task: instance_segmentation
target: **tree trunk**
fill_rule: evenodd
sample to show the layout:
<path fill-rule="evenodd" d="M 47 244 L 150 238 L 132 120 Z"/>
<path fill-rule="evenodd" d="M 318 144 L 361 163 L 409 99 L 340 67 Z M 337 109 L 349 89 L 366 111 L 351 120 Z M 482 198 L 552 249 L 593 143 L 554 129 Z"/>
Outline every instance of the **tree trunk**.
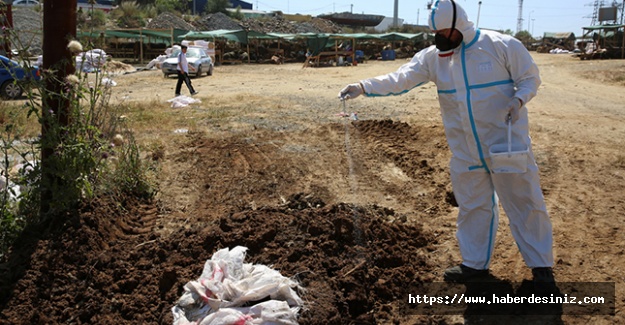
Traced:
<path fill-rule="evenodd" d="M 56 125 L 63 127 L 69 125 L 69 110 L 70 98 L 63 98 L 66 76 L 75 73 L 75 62 L 73 62 L 72 54 L 67 47 L 69 41 L 74 40 L 76 36 L 77 0 L 55 0 L 43 2 L 44 17 L 43 22 L 43 69 L 49 72 L 44 74 L 45 78 L 45 92 L 42 96 L 42 134 L 41 163 L 42 173 L 41 204 L 40 213 L 43 221 L 49 215 L 51 204 L 55 198 L 55 189 L 62 185 L 63 181 L 55 171 L 56 167 L 51 159 L 56 149 L 60 143 L 61 135 L 55 134 L 59 129 Z"/>

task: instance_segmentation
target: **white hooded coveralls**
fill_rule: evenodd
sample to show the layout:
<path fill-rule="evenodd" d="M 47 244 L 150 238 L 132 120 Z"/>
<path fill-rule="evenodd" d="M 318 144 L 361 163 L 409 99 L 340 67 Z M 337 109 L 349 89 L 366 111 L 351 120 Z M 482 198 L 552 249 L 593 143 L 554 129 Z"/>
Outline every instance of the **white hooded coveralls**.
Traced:
<path fill-rule="evenodd" d="M 464 10 L 456 3 L 456 27 L 463 35 L 463 43 L 449 57 L 439 57 L 440 52 L 434 45 L 417 53 L 411 61 L 392 73 L 361 81 L 366 96 L 378 96 L 399 95 L 430 81 L 436 83 L 447 141 L 452 153 L 450 171 L 454 194 L 459 207 L 456 233 L 464 265 L 476 269 L 489 269 L 498 225 L 498 204 L 499 198 L 510 221 L 511 232 L 528 267 L 549 267 L 553 266 L 552 243 L 552 227 L 541 190 L 538 169 L 531 148 L 528 126 L 528 116 L 526 106 L 522 107 L 512 132 L 515 143 L 523 142 L 530 150 L 526 173 L 494 174 L 490 169 L 489 146 L 507 141 L 506 106 L 516 96 L 525 105 L 534 97 L 541 82 L 537 66 L 524 46 L 513 37 L 494 32 L 476 29 Z M 433 31 L 451 28 L 453 15 L 452 3 L 448 0 L 440 0 L 435 2 L 430 13 L 430 26 Z"/>

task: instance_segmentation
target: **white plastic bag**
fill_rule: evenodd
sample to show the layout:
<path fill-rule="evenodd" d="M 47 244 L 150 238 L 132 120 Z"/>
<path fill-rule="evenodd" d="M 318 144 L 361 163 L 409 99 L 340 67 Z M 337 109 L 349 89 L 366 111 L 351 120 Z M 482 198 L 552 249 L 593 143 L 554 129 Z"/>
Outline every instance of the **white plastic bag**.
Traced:
<path fill-rule="evenodd" d="M 297 282 L 283 276 L 277 271 L 263 265 L 254 265 L 244 262 L 246 247 L 237 246 L 231 250 L 226 248 L 218 251 L 206 262 L 201 276 L 195 281 L 188 282 L 184 287 L 184 292 L 172 310 L 174 317 L 174 325 L 198 324 L 203 325 L 297 325 L 297 315 L 303 302 L 294 289 L 301 288 Z M 249 302 L 267 300 L 252 306 L 246 306 Z"/>
<path fill-rule="evenodd" d="M 174 108 L 180 108 L 189 106 L 191 104 L 197 103 L 201 103 L 201 101 L 187 96 L 181 95 L 166 101 L 171 103 L 171 107 Z"/>

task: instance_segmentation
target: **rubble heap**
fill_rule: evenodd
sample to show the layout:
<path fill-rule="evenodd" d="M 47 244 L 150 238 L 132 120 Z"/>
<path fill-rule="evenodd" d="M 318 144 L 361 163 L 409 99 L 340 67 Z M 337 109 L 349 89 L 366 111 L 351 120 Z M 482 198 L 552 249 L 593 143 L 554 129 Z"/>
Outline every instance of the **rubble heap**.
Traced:
<path fill-rule="evenodd" d="M 318 18 L 314 17 L 310 22 L 305 22 L 298 25 L 298 28 L 301 28 L 303 30 L 298 30 L 299 33 L 307 32 L 328 33 L 343 33 L 342 27 L 331 21 L 326 19 Z"/>
<path fill-rule="evenodd" d="M 308 22 L 298 22 L 286 20 L 280 14 L 269 18 L 257 19 L 245 19 L 242 23 L 242 25 L 254 31 L 266 33 L 270 32 L 283 33 L 340 33 L 341 29 L 339 26 L 328 20 L 318 18 L 314 18 Z"/>
<path fill-rule="evenodd" d="M 244 29 L 238 21 L 233 19 L 222 13 L 214 13 L 205 15 L 194 23 L 197 30 L 202 31 L 207 31 L 223 29 L 228 30 L 237 30 Z"/>
<path fill-rule="evenodd" d="M 158 16 L 149 22 L 146 27 L 152 29 L 166 29 L 170 28 L 186 30 L 194 31 L 197 29 L 193 25 L 187 22 L 182 18 L 175 15 L 171 13 L 163 13 Z"/>
<path fill-rule="evenodd" d="M 14 33 L 11 34 L 10 39 L 13 49 L 27 49 L 27 55 L 38 55 L 42 54 L 42 36 L 43 24 L 42 13 L 36 11 L 30 8 L 24 7 L 13 7 L 12 10 Z"/>

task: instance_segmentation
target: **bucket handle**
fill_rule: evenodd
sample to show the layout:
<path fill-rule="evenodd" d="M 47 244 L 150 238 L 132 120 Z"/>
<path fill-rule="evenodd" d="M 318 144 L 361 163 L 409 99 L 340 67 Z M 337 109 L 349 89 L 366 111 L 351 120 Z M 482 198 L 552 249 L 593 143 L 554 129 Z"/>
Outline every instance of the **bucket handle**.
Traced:
<path fill-rule="evenodd" d="M 508 153 L 509 155 L 512 151 L 512 136 L 511 132 L 512 128 L 511 129 L 512 121 L 511 123 L 512 118 L 510 113 L 509 115 L 508 113 L 506 121 L 507 123 L 507 131 L 508 149 Z"/>

